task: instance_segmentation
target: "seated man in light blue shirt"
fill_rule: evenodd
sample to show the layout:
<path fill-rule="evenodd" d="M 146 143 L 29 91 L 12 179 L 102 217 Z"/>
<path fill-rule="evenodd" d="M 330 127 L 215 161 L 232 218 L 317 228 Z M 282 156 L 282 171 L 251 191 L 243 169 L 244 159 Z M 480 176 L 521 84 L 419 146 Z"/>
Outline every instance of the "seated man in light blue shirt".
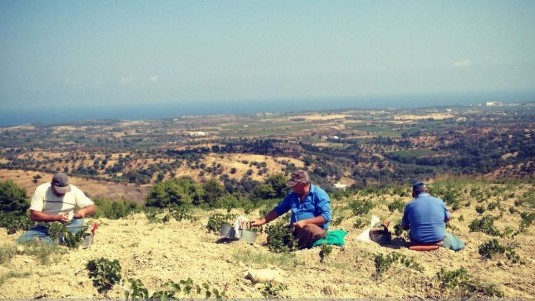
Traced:
<path fill-rule="evenodd" d="M 306 171 L 301 170 L 291 174 L 290 181 L 286 184 L 293 189 L 277 206 L 264 217 L 253 221 L 251 226 L 260 226 L 266 224 L 287 212 L 291 209 L 291 217 L 290 224 L 295 227 L 294 235 L 297 241 L 299 249 L 307 247 L 316 241 L 326 237 L 328 227 L 332 217 L 331 216 L 330 199 L 327 193 L 319 187 L 311 184 L 309 177 Z"/>
<path fill-rule="evenodd" d="M 410 240 L 412 244 L 439 245 L 457 251 L 464 248 L 464 243 L 453 235 L 445 231 L 446 224 L 451 218 L 450 214 L 443 201 L 430 195 L 427 188 L 423 182 L 418 181 L 413 184 L 413 190 L 412 194 L 414 199 L 405 206 L 402 222 L 402 228 L 409 231 Z"/>

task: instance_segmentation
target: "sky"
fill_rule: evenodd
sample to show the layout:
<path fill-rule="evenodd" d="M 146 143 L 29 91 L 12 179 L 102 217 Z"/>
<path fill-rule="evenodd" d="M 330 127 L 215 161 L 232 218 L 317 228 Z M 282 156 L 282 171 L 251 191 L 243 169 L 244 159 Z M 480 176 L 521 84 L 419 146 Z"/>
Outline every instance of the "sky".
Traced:
<path fill-rule="evenodd" d="M 374 97 L 404 97 L 405 101 L 412 95 L 426 95 L 430 106 L 434 95 L 479 95 L 484 101 L 511 96 L 531 101 L 535 99 L 535 0 L 482 1 L 315 1 L 222 1 L 80 1 L 76 0 L 56 1 L 0 0 L 0 107 L 10 114 L 23 114 L 28 111 L 74 108 L 105 111 L 130 106 L 141 107 L 211 103 L 224 107 L 229 102 L 243 102 L 249 105 L 274 100 L 353 99 L 356 107 Z"/>

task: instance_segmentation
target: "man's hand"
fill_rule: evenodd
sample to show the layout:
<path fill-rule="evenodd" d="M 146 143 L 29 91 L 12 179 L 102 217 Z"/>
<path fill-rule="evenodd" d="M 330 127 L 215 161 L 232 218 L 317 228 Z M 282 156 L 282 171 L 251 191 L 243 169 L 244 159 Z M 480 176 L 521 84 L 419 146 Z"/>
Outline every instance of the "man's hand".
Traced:
<path fill-rule="evenodd" d="M 75 219 L 81 219 L 87 217 L 85 216 L 90 216 L 94 214 L 95 213 L 97 209 L 96 205 L 93 204 L 85 207 L 84 207 L 77 211 L 75 215 L 74 216 Z"/>
<path fill-rule="evenodd" d="M 251 224 L 249 224 L 253 227 L 258 227 L 264 225 L 266 223 L 265 218 L 260 218 L 262 219 L 258 219 L 251 221 Z"/>
<path fill-rule="evenodd" d="M 254 227 L 262 226 L 263 225 L 270 222 L 279 216 L 278 215 L 275 211 L 276 210 L 272 210 L 265 216 L 259 219 L 254 220 L 251 222 L 251 226 Z"/>
<path fill-rule="evenodd" d="M 321 215 L 315 216 L 317 217 L 301 220 L 300 220 L 292 224 L 295 228 L 301 229 L 310 224 L 316 225 L 321 227 L 321 226 L 325 224 L 325 220 Z"/>
<path fill-rule="evenodd" d="M 307 220 L 301 220 L 296 222 L 292 225 L 299 229 L 302 228 L 303 228 L 308 224 Z"/>
<path fill-rule="evenodd" d="M 44 213 L 40 211 L 30 210 L 30 218 L 32 221 L 39 222 L 53 222 L 58 221 L 56 222 L 66 223 L 71 221 L 72 217 L 64 213 L 57 214 L 50 214 Z"/>
<path fill-rule="evenodd" d="M 65 214 L 59 214 L 58 216 L 57 214 L 56 220 L 62 223 L 66 223 L 71 221 L 70 220 L 69 217 Z"/>

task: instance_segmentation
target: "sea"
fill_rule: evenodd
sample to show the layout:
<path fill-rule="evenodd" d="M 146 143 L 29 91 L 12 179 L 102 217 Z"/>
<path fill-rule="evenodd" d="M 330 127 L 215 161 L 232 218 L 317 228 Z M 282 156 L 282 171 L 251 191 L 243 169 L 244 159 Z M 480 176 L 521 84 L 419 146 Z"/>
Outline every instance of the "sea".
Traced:
<path fill-rule="evenodd" d="M 129 120 L 143 120 L 166 119 L 190 115 L 211 115 L 271 113 L 314 111 L 332 111 L 350 109 L 384 109 L 388 108 L 401 109 L 410 109 L 436 107 L 471 106 L 479 105 L 486 102 L 535 102 L 535 91 L 522 93 L 475 93 L 436 95 L 404 95 L 372 97 L 320 98 L 292 99 L 224 101 L 183 101 L 175 103 L 116 104 L 98 105 L 80 105 L 75 102 L 69 103 L 62 106 L 46 106 L 30 109 L 8 108 L 0 111 L 0 127 L 6 127 L 31 124 L 50 124 L 80 122 L 90 120 L 108 119 Z"/>

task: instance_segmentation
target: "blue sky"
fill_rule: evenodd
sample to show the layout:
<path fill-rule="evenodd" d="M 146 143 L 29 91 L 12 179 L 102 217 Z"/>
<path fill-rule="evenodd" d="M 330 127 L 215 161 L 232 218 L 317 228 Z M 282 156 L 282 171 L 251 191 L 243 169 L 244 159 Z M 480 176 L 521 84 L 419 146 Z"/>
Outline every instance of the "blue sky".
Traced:
<path fill-rule="evenodd" d="M 493 99 L 497 95 L 521 93 L 535 96 L 535 1 L 215 1 L 51 1 L 0 0 L 0 105 L 6 110 L 21 112 L 27 109 L 79 106 L 104 108 L 108 106 L 210 102 L 246 101 L 250 103 L 275 99 L 292 99 L 354 97 L 363 101 L 370 96 L 421 95 L 475 93 Z"/>

